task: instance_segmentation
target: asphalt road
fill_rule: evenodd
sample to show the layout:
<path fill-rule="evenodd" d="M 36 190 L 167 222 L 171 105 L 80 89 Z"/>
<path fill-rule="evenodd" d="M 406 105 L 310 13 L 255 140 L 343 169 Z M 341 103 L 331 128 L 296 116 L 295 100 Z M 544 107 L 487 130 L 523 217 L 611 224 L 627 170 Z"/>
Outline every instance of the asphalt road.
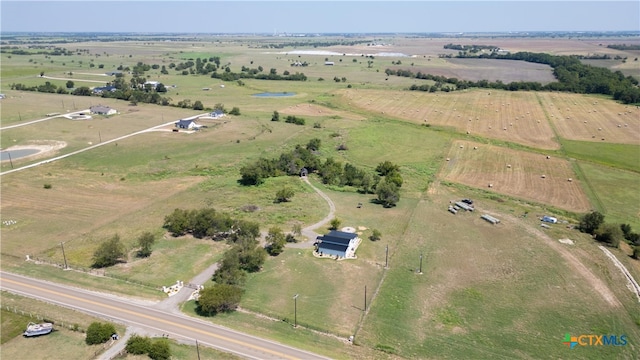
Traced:
<path fill-rule="evenodd" d="M 4 272 L 0 272 L 0 289 L 25 296 L 74 309 L 85 313 L 161 334 L 168 334 L 170 338 L 179 339 L 186 341 L 197 341 L 204 346 L 208 346 L 249 359 L 328 359 L 322 356 L 287 346 L 282 344 L 248 335 L 184 315 L 171 313 L 150 306 L 105 294 L 90 291 Z"/>

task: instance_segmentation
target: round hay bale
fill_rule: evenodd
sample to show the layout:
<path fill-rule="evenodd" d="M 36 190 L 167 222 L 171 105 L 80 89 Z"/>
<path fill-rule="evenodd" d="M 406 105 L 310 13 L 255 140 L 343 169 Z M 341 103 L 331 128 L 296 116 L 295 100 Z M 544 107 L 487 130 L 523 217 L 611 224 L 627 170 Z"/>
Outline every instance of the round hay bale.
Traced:
<path fill-rule="evenodd" d="M 547 154 L 546 159 L 550 159 L 550 155 L 549 157 Z"/>
<path fill-rule="evenodd" d="M 476 146 L 472 149 L 477 150 L 479 148 Z"/>
<path fill-rule="evenodd" d="M 511 168 L 512 167 L 511 164 L 507 164 L 507 168 Z"/>
<path fill-rule="evenodd" d="M 572 178 L 568 178 L 568 182 L 572 182 Z"/>
<path fill-rule="evenodd" d="M 489 188 L 492 188 L 493 186 L 492 182 L 491 184 L 490 182 L 488 185 Z"/>
<path fill-rule="evenodd" d="M 446 161 L 450 161 L 450 158 L 446 158 Z"/>
<path fill-rule="evenodd" d="M 542 174 L 544 175 L 541 175 L 541 178 L 544 179 L 546 178 L 546 175 Z"/>

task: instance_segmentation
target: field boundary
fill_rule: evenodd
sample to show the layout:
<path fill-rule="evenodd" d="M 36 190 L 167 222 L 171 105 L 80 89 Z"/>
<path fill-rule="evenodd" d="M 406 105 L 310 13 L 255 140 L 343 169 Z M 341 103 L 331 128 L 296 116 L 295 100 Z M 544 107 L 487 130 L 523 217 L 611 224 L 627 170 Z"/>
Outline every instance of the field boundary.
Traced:
<path fill-rule="evenodd" d="M 601 245 L 597 247 L 599 247 L 612 261 L 616 267 L 618 267 L 627 280 L 629 289 L 635 294 L 637 298 L 640 304 L 640 286 L 633 277 L 625 266 L 618 260 L 616 256 L 603 246 Z"/>

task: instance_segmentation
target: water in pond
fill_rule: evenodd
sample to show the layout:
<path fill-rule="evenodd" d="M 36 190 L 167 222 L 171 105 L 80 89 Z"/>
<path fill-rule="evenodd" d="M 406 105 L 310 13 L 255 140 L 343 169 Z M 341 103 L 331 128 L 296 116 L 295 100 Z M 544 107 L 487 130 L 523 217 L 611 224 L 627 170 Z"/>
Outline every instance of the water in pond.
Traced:
<path fill-rule="evenodd" d="M 8 150 L 0 151 L 0 160 L 3 161 L 11 159 L 16 159 L 24 157 L 38 153 L 40 151 L 37 149 L 16 149 L 18 150 L 14 150 L 6 151 Z"/>
<path fill-rule="evenodd" d="M 266 92 L 262 93 L 255 94 L 252 96 L 261 97 L 286 97 L 293 96 L 296 94 L 292 92 Z"/>

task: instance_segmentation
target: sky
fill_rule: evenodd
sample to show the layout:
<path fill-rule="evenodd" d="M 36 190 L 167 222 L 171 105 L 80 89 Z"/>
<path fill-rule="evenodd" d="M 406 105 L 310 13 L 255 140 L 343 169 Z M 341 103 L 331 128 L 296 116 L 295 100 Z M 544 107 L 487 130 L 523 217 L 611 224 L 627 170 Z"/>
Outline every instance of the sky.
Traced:
<path fill-rule="evenodd" d="M 156 33 L 160 32 L 181 33 L 309 33 L 446 33 L 566 31 L 640 31 L 640 1 L 584 0 L 554 1 L 550 0 L 446 1 L 307 1 L 303 0 L 293 1 L 164 1 L 160 0 L 120 1 L 91 0 L 79 1 L 40 1 L 26 0 L 14 1 L 0 0 L 0 32 L 135 32 Z"/>

